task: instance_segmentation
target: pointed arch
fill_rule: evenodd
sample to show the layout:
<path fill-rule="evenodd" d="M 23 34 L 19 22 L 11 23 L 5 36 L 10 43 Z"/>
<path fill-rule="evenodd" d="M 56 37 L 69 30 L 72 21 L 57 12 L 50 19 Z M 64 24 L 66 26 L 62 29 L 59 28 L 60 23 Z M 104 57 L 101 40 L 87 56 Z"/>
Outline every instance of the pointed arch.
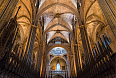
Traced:
<path fill-rule="evenodd" d="M 67 52 L 69 55 L 70 53 L 71 55 L 70 48 L 65 45 L 59 44 L 55 44 L 51 46 L 47 49 L 46 50 L 45 54 L 47 55 L 49 52 L 51 50 L 56 47 L 60 47 L 64 48 Z"/>
<path fill-rule="evenodd" d="M 71 10 L 71 13 L 75 15 L 79 20 L 78 21 L 79 24 L 82 25 L 80 16 L 78 15 L 80 15 L 77 9 L 75 8 L 77 7 L 72 7 L 64 3 L 55 2 L 57 3 L 53 3 L 44 7 L 38 11 L 36 21 L 39 21 L 38 20 L 38 19 L 44 12 L 46 10 L 51 7 L 58 5 L 65 7 Z M 36 23 L 37 23 L 38 22 L 36 22 Z"/>
<path fill-rule="evenodd" d="M 69 42 L 62 34 L 58 35 L 59 34 L 56 34 L 52 36 L 48 42 L 48 43 L 53 39 L 57 37 L 59 37 L 67 41 L 68 42 Z"/>

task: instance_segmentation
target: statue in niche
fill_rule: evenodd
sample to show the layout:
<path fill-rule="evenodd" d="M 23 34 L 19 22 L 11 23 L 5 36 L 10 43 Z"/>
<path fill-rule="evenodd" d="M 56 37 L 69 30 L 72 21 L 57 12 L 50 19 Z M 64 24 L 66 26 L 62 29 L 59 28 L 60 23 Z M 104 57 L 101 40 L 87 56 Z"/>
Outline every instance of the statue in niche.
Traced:
<path fill-rule="evenodd" d="M 58 70 L 59 72 L 60 68 L 60 64 L 58 62 L 56 65 L 56 70 Z"/>
<path fill-rule="evenodd" d="M 60 68 L 59 58 L 56 65 L 56 70 L 58 71 L 62 70 Z"/>

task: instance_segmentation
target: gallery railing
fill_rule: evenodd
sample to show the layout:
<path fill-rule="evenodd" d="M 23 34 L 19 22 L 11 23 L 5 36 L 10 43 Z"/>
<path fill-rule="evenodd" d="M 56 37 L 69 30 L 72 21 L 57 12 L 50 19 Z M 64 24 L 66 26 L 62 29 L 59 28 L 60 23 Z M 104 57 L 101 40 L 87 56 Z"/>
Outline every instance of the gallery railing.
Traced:
<path fill-rule="evenodd" d="M 54 74 L 60 74 L 64 75 L 67 74 L 67 71 L 63 70 L 65 71 L 61 70 L 63 71 L 49 71 L 50 75 L 51 73 Z"/>
<path fill-rule="evenodd" d="M 64 77 L 64 78 L 68 78 L 68 72 L 69 71 L 65 70 L 56 71 L 58 70 L 54 70 L 50 71 L 47 71 L 48 75 L 49 78 L 53 78 L 53 76 L 58 75 L 60 75 Z"/>

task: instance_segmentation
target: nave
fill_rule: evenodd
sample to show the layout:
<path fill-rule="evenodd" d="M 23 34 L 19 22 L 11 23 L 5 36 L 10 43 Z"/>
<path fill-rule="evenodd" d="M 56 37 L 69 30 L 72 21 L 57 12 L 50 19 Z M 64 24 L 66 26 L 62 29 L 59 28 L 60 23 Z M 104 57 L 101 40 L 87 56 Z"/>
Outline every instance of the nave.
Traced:
<path fill-rule="evenodd" d="M 116 78 L 116 60 L 115 62 L 116 56 L 116 0 L 0 0 L 0 78 Z"/>

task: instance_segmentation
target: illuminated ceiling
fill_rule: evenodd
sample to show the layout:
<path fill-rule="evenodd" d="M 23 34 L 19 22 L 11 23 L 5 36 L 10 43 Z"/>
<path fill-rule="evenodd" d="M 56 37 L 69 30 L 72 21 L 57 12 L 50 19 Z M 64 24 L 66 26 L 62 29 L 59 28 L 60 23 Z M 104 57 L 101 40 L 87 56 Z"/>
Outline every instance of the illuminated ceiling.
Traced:
<path fill-rule="evenodd" d="M 69 8 L 63 6 L 57 5 L 55 5 L 45 10 L 42 14 L 43 14 L 40 18 L 40 19 L 43 18 L 43 23 L 44 23 L 43 27 L 45 35 L 45 37 L 47 33 L 47 43 L 51 41 L 49 40 L 53 40 L 52 39 L 57 37 L 62 38 L 68 41 L 69 43 L 69 36 L 73 30 L 73 25 L 75 20 L 76 21 L 77 18 L 76 17 Z M 76 4 L 74 4 L 76 0 L 47 0 L 45 1 L 43 0 L 44 3 L 43 4 L 40 8 L 40 10 L 46 6 L 44 5 L 48 5 L 49 3 L 49 5 L 57 2 L 58 3 L 63 3 L 70 4 L 71 7 L 75 7 L 76 9 Z"/>
<path fill-rule="evenodd" d="M 80 17 L 82 18 L 86 26 L 88 35 L 90 37 L 94 37 L 90 39 L 95 42 L 96 37 L 94 36 L 96 31 L 99 26 L 107 24 L 107 21 L 104 19 L 102 11 L 100 8 L 99 4 L 98 4 L 97 0 L 87 0 L 83 1 L 86 2 L 82 8 L 83 8 L 83 16 L 80 15 L 82 14 L 78 14 L 78 11 L 77 6 L 77 0 L 38 0 L 34 0 L 35 1 L 35 3 L 34 7 L 36 7 L 38 1 L 39 1 L 39 5 L 37 13 L 37 15 L 35 15 L 33 8 L 32 4 L 33 4 L 32 0 L 19 0 L 17 4 L 16 9 L 15 11 L 17 11 L 18 8 L 17 7 L 20 6 L 21 6 L 21 8 L 17 16 L 17 20 L 19 28 L 20 28 L 21 42 L 26 41 L 26 40 L 28 37 L 30 30 L 32 22 L 32 20 L 35 20 L 37 16 L 37 20 L 40 20 L 42 17 L 44 20 L 44 22 L 42 26 L 44 26 L 43 33 L 45 33 L 41 36 L 44 36 L 48 44 L 54 37 L 54 39 L 58 37 L 62 38 L 68 42 L 70 42 L 70 41 L 69 37 L 74 38 L 73 33 L 73 27 L 74 23 L 75 25 L 79 24 L 80 23 L 79 20 L 81 20 Z M 38 29 L 37 28 L 36 41 L 40 41 L 41 40 L 40 37 L 41 37 L 40 35 L 41 31 Z M 15 13 L 14 11 L 14 16 L 16 13 L 16 12 Z M 79 5 L 81 6 L 81 2 Z M 79 2 L 80 1 L 82 0 L 78 0 Z M 79 34 L 78 32 L 77 36 Z M 47 34 L 47 39 L 46 37 Z M 74 26 L 76 27 L 78 26 Z"/>

